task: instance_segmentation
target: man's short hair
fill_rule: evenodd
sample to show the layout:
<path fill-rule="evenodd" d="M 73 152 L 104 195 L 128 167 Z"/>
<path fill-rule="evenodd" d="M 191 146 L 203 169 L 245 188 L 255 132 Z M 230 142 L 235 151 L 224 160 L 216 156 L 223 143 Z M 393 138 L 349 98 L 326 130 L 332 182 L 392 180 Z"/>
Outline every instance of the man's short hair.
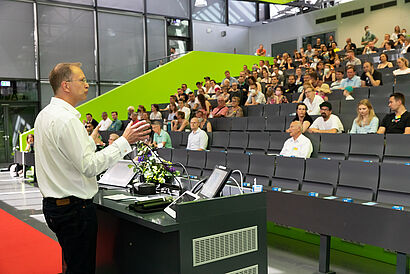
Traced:
<path fill-rule="evenodd" d="M 196 85 L 198 85 L 202 84 L 202 82 L 198 82 L 200 81 L 196 82 Z"/>
<path fill-rule="evenodd" d="M 107 115 L 107 112 L 102 112 L 102 115 Z"/>
<path fill-rule="evenodd" d="M 405 106 L 405 96 L 401 93 L 396 92 L 396 93 L 391 94 L 390 97 L 395 97 L 393 98 L 397 101 L 400 100 L 403 106 L 404 104 Z"/>
<path fill-rule="evenodd" d="M 292 77 L 296 79 L 295 75 L 291 74 L 288 76 L 288 80 L 291 76 Z"/>
<path fill-rule="evenodd" d="M 354 51 L 352 50 L 348 50 L 347 53 L 353 53 L 354 55 Z"/>
<path fill-rule="evenodd" d="M 112 111 L 111 114 L 116 113 L 114 114 L 118 115 L 118 112 L 116 111 Z"/>
<path fill-rule="evenodd" d="M 339 73 L 337 72 L 344 74 L 344 72 L 342 68 L 338 68 L 337 70 L 336 68 L 336 73 Z"/>
<path fill-rule="evenodd" d="M 313 79 L 317 80 L 319 78 L 317 73 L 316 72 L 313 72 L 309 73 L 309 76 Z"/>
<path fill-rule="evenodd" d="M 367 63 L 372 67 L 374 67 L 373 63 L 372 63 L 368 61 L 367 61 L 363 63 L 363 65 Z"/>
<path fill-rule="evenodd" d="M 234 96 L 233 95 L 232 100 L 234 99 L 238 99 L 236 100 L 240 101 L 240 97 L 238 96 Z"/>
<path fill-rule="evenodd" d="M 156 126 L 161 126 L 161 123 L 158 121 L 154 121 L 150 124 L 153 126 L 155 125 Z"/>
<path fill-rule="evenodd" d="M 194 94 L 194 92 L 190 91 L 192 92 L 187 93 L 190 95 Z"/>
<path fill-rule="evenodd" d="M 346 71 L 350 69 L 353 69 L 353 71 L 356 71 L 355 67 L 350 65 L 350 67 L 349 65 L 346 69 Z"/>
<path fill-rule="evenodd" d="M 176 95 L 175 95 L 170 95 L 170 98 L 174 98 L 176 101 L 177 97 Z"/>
<path fill-rule="evenodd" d="M 52 69 L 49 75 L 49 81 L 55 95 L 62 82 L 65 81 L 70 80 L 70 79 L 72 75 L 72 67 L 76 67 L 80 68 L 82 64 L 80 63 L 59 63 Z"/>
<path fill-rule="evenodd" d="M 331 111 L 332 110 L 332 106 L 330 102 L 326 101 L 322 103 L 321 103 L 319 107 L 322 108 L 322 107 L 326 107 Z"/>
<path fill-rule="evenodd" d="M 185 118 L 185 112 L 181 111 L 179 111 L 176 113 L 178 114 L 176 115 L 181 117 L 182 115 L 182 118 Z"/>
<path fill-rule="evenodd" d="M 230 73 L 229 69 L 228 71 L 227 69 L 225 72 L 226 75 L 226 73 Z"/>
<path fill-rule="evenodd" d="M 90 115 L 92 118 L 92 114 L 90 113 L 86 113 L 86 115 Z"/>

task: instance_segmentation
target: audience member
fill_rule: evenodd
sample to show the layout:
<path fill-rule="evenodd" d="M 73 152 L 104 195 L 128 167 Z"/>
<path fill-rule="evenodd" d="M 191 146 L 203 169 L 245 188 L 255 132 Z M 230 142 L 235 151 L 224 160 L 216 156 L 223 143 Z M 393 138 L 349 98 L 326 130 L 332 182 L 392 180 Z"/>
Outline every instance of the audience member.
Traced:
<path fill-rule="evenodd" d="M 316 94 L 315 90 L 312 87 L 308 87 L 305 89 L 305 93 L 306 97 L 303 102 L 307 107 L 307 113 L 310 115 L 319 115 L 320 113 L 320 106 L 324 101 L 320 96 L 316 95 Z"/>
<path fill-rule="evenodd" d="M 223 88 L 222 86 L 222 93 L 221 95 L 224 99 L 226 103 L 229 102 L 230 94 L 228 93 L 229 87 L 224 86 Z"/>
<path fill-rule="evenodd" d="M 363 54 L 368 54 L 377 53 L 377 49 L 374 45 L 374 42 L 370 41 L 364 48 L 362 54 L 365 55 Z"/>
<path fill-rule="evenodd" d="M 133 106 L 129 106 L 127 109 L 128 116 L 128 120 L 131 120 L 131 114 L 135 112 L 135 108 Z"/>
<path fill-rule="evenodd" d="M 168 121 L 171 121 L 175 119 L 176 117 L 176 115 L 178 111 L 178 109 L 175 103 L 173 103 L 169 105 L 169 108 Z"/>
<path fill-rule="evenodd" d="M 158 121 L 154 121 L 152 124 L 152 129 L 154 133 L 153 139 L 152 146 L 156 148 L 172 148 L 172 143 L 171 139 L 169 135 L 166 131 L 161 129 L 161 123 Z"/>
<path fill-rule="evenodd" d="M 308 130 L 308 132 L 313 133 L 342 133 L 344 129 L 342 124 L 338 116 L 332 114 L 332 107 L 331 103 L 327 102 L 323 102 L 320 106 L 320 113 L 321 117 L 319 117 L 316 119 Z"/>
<path fill-rule="evenodd" d="M 94 129 L 94 127 L 92 123 L 88 122 L 85 124 L 85 128 L 89 136 L 93 133 Z"/>
<path fill-rule="evenodd" d="M 23 151 L 27 152 L 34 153 L 34 134 L 28 134 L 26 138 L 26 140 L 27 144 L 25 150 Z M 93 126 L 92 123 L 91 126 Z"/>
<path fill-rule="evenodd" d="M 311 44 L 307 44 L 307 50 L 305 52 L 306 57 L 310 60 L 314 59 L 313 58 L 313 56 L 315 52 L 316 51 L 312 49 L 312 45 Z"/>
<path fill-rule="evenodd" d="M 304 82 L 303 78 L 302 69 L 300 68 L 296 68 L 295 73 L 295 79 L 296 77 L 295 81 L 296 85 L 303 85 Z"/>
<path fill-rule="evenodd" d="M 299 87 L 296 83 L 295 75 L 292 74 L 288 76 L 287 83 L 284 88 L 286 94 L 287 93 L 296 93 Z"/>
<path fill-rule="evenodd" d="M 266 100 L 265 97 L 261 91 L 257 88 L 256 87 L 256 83 L 253 85 L 250 84 L 247 101 L 246 100 L 245 106 L 256 105 L 262 104 L 266 104 Z"/>
<path fill-rule="evenodd" d="M 208 132 L 212 132 L 212 126 L 210 122 L 207 118 L 207 115 L 204 115 L 204 112 L 200 111 L 197 111 L 195 115 L 196 118 L 198 118 L 199 126 L 199 128 L 203 130 L 204 131 Z"/>
<path fill-rule="evenodd" d="M 258 49 L 256 51 L 256 55 L 261 56 L 266 56 L 266 49 L 264 49 L 263 44 L 260 44 Z"/>
<path fill-rule="evenodd" d="M 137 111 L 137 116 L 138 120 L 143 120 L 143 113 L 147 112 L 146 111 L 145 107 L 143 105 L 139 105 Z M 171 103 L 171 98 L 170 101 Z M 176 99 L 176 96 L 175 97 Z"/>
<path fill-rule="evenodd" d="M 332 93 L 328 84 L 322 84 L 318 89 L 317 87 L 317 92 L 320 97 L 325 101 L 328 101 L 328 95 Z"/>
<path fill-rule="evenodd" d="M 235 97 L 239 97 L 240 99 L 239 103 L 240 105 L 244 105 L 246 99 L 244 95 L 244 94 L 248 94 L 247 93 L 247 90 L 242 90 L 238 88 L 238 84 L 234 83 L 233 83 L 232 87 L 229 92 L 230 94 L 229 101 L 229 105 L 233 104 L 232 103 L 232 98 Z"/>
<path fill-rule="evenodd" d="M 188 93 L 192 91 L 187 87 L 187 84 L 182 84 L 181 87 L 185 95 L 186 94 L 190 94 Z"/>
<path fill-rule="evenodd" d="M 392 113 L 386 115 L 383 119 L 377 132 L 378 134 L 391 133 L 399 133 L 410 134 L 410 113 L 406 111 L 405 104 L 405 98 L 403 94 L 399 93 L 394 93 L 390 96 L 388 104 L 390 108 Z"/>
<path fill-rule="evenodd" d="M 206 149 L 208 145 L 208 137 L 207 133 L 199 128 L 199 122 L 198 118 L 195 117 L 191 119 L 190 124 L 191 128 L 191 132 L 188 137 L 187 150 L 197 150 L 201 151 L 206 150 Z"/>
<path fill-rule="evenodd" d="M 378 129 L 379 121 L 378 117 L 376 116 L 373 108 L 369 100 L 367 99 L 363 99 L 358 103 L 357 112 L 357 116 L 354 120 L 350 132 L 352 134 L 361 134 L 376 133 Z"/>
<path fill-rule="evenodd" d="M 410 73 L 409 62 L 406 58 L 402 57 L 401 57 L 397 59 L 397 63 L 398 69 L 394 70 L 393 73 L 395 76 L 400 75 L 408 74 Z"/>
<path fill-rule="evenodd" d="M 348 60 L 346 64 L 346 67 L 351 66 L 361 65 L 361 60 L 356 57 L 355 58 L 355 54 L 353 50 L 348 50 L 347 53 L 347 60 Z"/>
<path fill-rule="evenodd" d="M 170 95 L 170 99 L 168 100 L 170 100 L 170 104 L 168 104 L 166 108 L 162 109 L 159 110 L 161 111 L 169 110 L 170 105 L 172 104 L 176 104 L 177 100 L 177 97 L 174 95 Z M 138 108 L 138 113 L 139 111 L 140 105 Z"/>
<path fill-rule="evenodd" d="M 310 158 L 312 151 L 313 151 L 313 147 L 309 138 L 305 137 L 302 133 L 302 123 L 299 121 L 293 121 L 290 125 L 289 129 L 286 131 L 290 133 L 290 138 L 286 140 L 280 153 L 281 156 L 289 157 Z"/>
<path fill-rule="evenodd" d="M 143 114 L 142 112 L 142 120 L 146 121 L 148 124 L 151 124 L 151 121 L 150 121 L 148 112 L 144 112 Z"/>
<path fill-rule="evenodd" d="M 209 94 L 213 94 L 216 93 L 216 90 L 220 90 L 220 86 L 216 84 L 216 81 L 215 80 L 211 80 L 210 82 L 211 86 L 210 90 L 208 92 Z"/>
<path fill-rule="evenodd" d="M 345 96 L 345 100 L 347 101 L 354 100 L 354 97 L 352 96 L 353 94 L 353 88 L 350 86 L 348 86 L 344 88 L 343 92 L 343 96 Z"/>
<path fill-rule="evenodd" d="M 86 116 L 86 120 L 83 120 L 83 124 L 90 123 L 92 124 L 95 129 L 97 127 L 99 123 L 93 118 L 91 113 L 87 113 Z"/>
<path fill-rule="evenodd" d="M 197 104 L 197 100 L 194 93 L 192 92 L 191 91 L 188 95 L 188 99 L 187 104 L 191 109 L 191 110 L 195 109 L 195 105 Z"/>
<path fill-rule="evenodd" d="M 394 43 L 391 39 L 389 42 L 385 44 L 385 48 L 384 48 L 383 52 L 395 51 L 394 44 Z"/>
<path fill-rule="evenodd" d="M 365 26 L 364 29 L 365 33 L 361 41 L 361 45 L 365 46 L 368 45 L 369 42 L 373 42 L 375 44 L 377 43 L 378 39 L 372 32 L 371 34 L 370 28 L 369 26 Z"/>
<path fill-rule="evenodd" d="M 178 100 L 178 107 L 179 111 L 181 111 L 185 113 L 185 119 L 188 120 L 189 120 L 191 112 L 191 110 L 187 107 L 185 106 L 185 102 L 182 100 Z"/>
<path fill-rule="evenodd" d="M 379 63 L 377 68 L 380 69 L 389 68 L 393 67 L 393 64 L 392 63 L 388 61 L 388 57 L 386 53 L 382 53 L 381 55 L 380 53 L 380 63 Z"/>
<path fill-rule="evenodd" d="M 231 100 L 231 106 L 228 111 L 226 117 L 243 117 L 243 111 L 241 107 L 239 106 L 240 102 L 240 98 L 236 96 L 233 96 Z"/>
<path fill-rule="evenodd" d="M 112 133 L 110 135 L 109 134 L 108 145 L 112 145 L 112 143 L 120 137 L 118 134 Z"/>
<path fill-rule="evenodd" d="M 133 112 L 130 117 L 131 119 L 132 125 L 136 124 L 138 121 L 137 113 L 135 112 Z"/>
<path fill-rule="evenodd" d="M 228 111 L 228 107 L 226 105 L 225 99 L 222 95 L 217 98 L 217 103 L 218 103 L 217 107 L 214 108 L 211 114 L 213 119 L 214 118 L 225 117 Z"/>
<path fill-rule="evenodd" d="M 185 113 L 182 111 L 178 111 L 176 115 L 177 120 L 172 120 L 171 125 L 171 131 L 177 131 L 181 132 L 188 128 L 189 123 L 188 122 L 185 118 Z"/>
<path fill-rule="evenodd" d="M 227 69 L 225 72 L 225 77 L 221 82 L 223 83 L 225 79 L 229 80 L 231 86 L 234 82 L 238 83 L 238 80 L 231 76 L 229 71 Z"/>
<path fill-rule="evenodd" d="M 313 122 L 313 120 L 309 114 L 307 112 L 307 106 L 303 103 L 298 103 L 296 107 L 296 117 L 292 120 L 295 121 L 299 121 L 302 125 L 302 133 L 305 133 L 309 127 L 310 127 Z"/>
<path fill-rule="evenodd" d="M 336 78 L 335 73 L 331 65 L 329 64 L 325 64 L 325 66 L 323 76 L 323 82 L 325 82 L 330 83 L 335 82 Z"/>
<path fill-rule="evenodd" d="M 366 61 L 363 65 L 363 72 L 361 76 L 361 85 L 362 87 L 371 86 L 376 86 L 383 85 L 382 77 L 381 73 L 374 69 L 374 65 L 370 62 Z"/>
<path fill-rule="evenodd" d="M 336 41 L 334 40 L 334 36 L 332 35 L 329 36 L 328 44 L 326 45 L 329 49 L 330 48 L 332 47 L 332 43 L 335 43 L 337 45 Z"/>
<path fill-rule="evenodd" d="M 395 42 L 397 41 L 398 37 L 398 36 L 401 32 L 400 33 L 400 28 L 397 24 L 394 28 L 394 32 L 391 35 L 391 39 Z"/>
<path fill-rule="evenodd" d="M 355 43 L 352 43 L 351 38 L 347 38 L 346 41 L 346 45 L 344 46 L 344 50 L 348 51 L 349 50 L 355 50 L 357 48 Z"/>
<path fill-rule="evenodd" d="M 211 105 L 204 95 L 203 94 L 199 94 L 197 98 L 197 105 L 195 107 L 198 111 L 202 111 L 207 117 L 210 114 L 211 110 Z"/>
<path fill-rule="evenodd" d="M 274 95 L 273 96 L 273 100 L 269 103 L 272 104 L 279 104 L 288 103 L 287 97 L 283 95 L 283 90 L 281 86 L 277 86 L 275 89 Z"/>
<path fill-rule="evenodd" d="M 159 112 L 159 108 L 158 104 L 152 104 L 151 107 L 151 111 L 150 118 L 151 122 L 153 120 L 162 120 L 162 115 L 160 111 Z"/>
<path fill-rule="evenodd" d="M 394 43 L 394 47 L 400 51 L 401 52 L 405 44 L 405 42 L 406 40 L 404 35 L 403 34 L 399 34 L 398 36 L 398 40 Z"/>
<path fill-rule="evenodd" d="M 384 48 L 385 50 L 385 46 L 387 43 L 388 45 L 390 41 L 394 41 L 392 40 L 391 39 L 390 34 L 385 33 L 387 34 L 384 35 L 384 39 L 380 46 L 380 48 Z"/>
<path fill-rule="evenodd" d="M 336 81 L 333 82 L 330 87 L 332 91 L 333 90 L 340 89 L 341 87 L 341 83 L 343 79 L 344 73 L 343 69 L 337 69 L 335 74 L 336 78 Z"/>
<path fill-rule="evenodd" d="M 348 66 L 346 70 L 347 78 L 346 78 L 341 81 L 340 88 L 343 89 L 348 86 L 355 87 L 360 87 L 361 85 L 361 79 L 356 74 L 356 70 L 354 66 Z"/>
<path fill-rule="evenodd" d="M 118 112 L 114 111 L 112 113 L 111 111 L 112 119 L 113 119 L 111 124 L 110 125 L 107 130 L 110 131 L 117 131 L 121 130 L 122 126 L 122 122 L 119 120 L 118 119 Z"/>
<path fill-rule="evenodd" d="M 99 130 L 102 131 L 107 131 L 110 126 L 112 122 L 108 117 L 108 116 L 107 112 L 103 112 L 102 115 L 102 119 L 98 125 L 99 126 L 100 126 Z"/>

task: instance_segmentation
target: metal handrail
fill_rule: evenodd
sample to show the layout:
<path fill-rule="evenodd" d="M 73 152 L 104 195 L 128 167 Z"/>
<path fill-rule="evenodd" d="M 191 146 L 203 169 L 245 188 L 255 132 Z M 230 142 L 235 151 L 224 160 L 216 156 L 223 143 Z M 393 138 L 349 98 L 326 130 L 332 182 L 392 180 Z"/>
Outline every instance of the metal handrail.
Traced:
<path fill-rule="evenodd" d="M 148 60 L 148 62 L 157 61 L 162 60 L 166 58 L 170 58 L 172 56 L 176 56 L 180 57 L 178 56 L 183 55 L 188 53 L 191 51 L 184 51 L 186 52 L 179 53 L 173 54 L 175 55 L 170 55 L 159 58 L 153 59 L 152 60 Z"/>

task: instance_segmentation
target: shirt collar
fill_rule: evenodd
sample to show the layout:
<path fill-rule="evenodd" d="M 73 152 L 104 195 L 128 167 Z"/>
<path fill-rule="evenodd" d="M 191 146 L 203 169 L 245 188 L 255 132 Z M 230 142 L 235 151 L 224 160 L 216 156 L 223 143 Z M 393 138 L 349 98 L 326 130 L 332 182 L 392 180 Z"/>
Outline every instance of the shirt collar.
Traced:
<path fill-rule="evenodd" d="M 50 103 L 52 105 L 63 107 L 65 109 L 70 112 L 78 118 L 82 117 L 81 116 L 80 112 L 79 112 L 71 105 L 67 102 L 59 98 L 53 97 L 52 96 Z"/>

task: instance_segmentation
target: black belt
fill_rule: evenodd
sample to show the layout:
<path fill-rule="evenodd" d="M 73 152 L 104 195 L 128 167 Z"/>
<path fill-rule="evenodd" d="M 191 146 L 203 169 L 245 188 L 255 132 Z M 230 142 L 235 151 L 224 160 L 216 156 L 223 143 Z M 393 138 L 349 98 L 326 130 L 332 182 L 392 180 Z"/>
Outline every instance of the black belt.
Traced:
<path fill-rule="evenodd" d="M 90 199 L 83 199 L 73 196 L 69 196 L 67 197 L 61 198 L 45 197 L 44 200 L 48 203 L 50 203 L 58 206 L 62 206 L 72 204 L 85 204 L 87 205 L 92 204 L 93 200 L 92 198 Z"/>

